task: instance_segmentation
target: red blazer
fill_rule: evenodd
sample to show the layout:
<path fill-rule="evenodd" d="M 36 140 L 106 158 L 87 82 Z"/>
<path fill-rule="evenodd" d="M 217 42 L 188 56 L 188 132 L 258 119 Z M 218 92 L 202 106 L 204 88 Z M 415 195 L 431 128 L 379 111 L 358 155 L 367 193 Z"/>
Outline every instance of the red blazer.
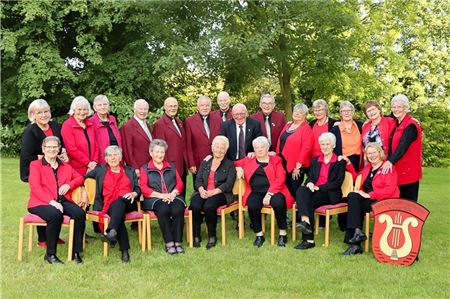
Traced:
<path fill-rule="evenodd" d="M 281 192 L 285 196 L 287 208 L 291 208 L 294 202 L 294 198 L 293 198 L 285 184 L 285 171 L 282 165 L 282 161 L 280 157 L 276 156 L 269 156 L 269 161 L 268 165 L 264 168 L 266 175 L 270 183 L 270 188 L 269 186 L 268 192 L 275 193 Z M 236 167 L 242 167 L 244 171 L 244 176 L 246 183 L 246 187 L 245 192 L 243 196 L 243 206 L 246 206 L 247 200 L 250 193 L 252 192 L 250 184 L 250 180 L 252 176 L 256 170 L 259 166 L 255 158 L 250 158 L 246 157 L 246 158 L 239 160 L 235 161 L 234 163 Z"/>
<path fill-rule="evenodd" d="M 271 132 L 271 137 L 272 143 L 270 149 L 275 151 L 278 145 L 278 142 L 280 134 L 285 126 L 287 121 L 285 116 L 283 112 L 274 111 L 270 114 Z M 262 129 L 263 136 L 267 137 L 266 127 L 265 122 L 265 115 L 261 111 L 249 116 L 259 121 Z"/>
<path fill-rule="evenodd" d="M 94 126 L 98 148 L 99 148 L 98 163 L 102 165 L 106 164 L 104 157 L 104 153 L 106 148 L 110 145 L 110 142 L 108 130 L 106 126 L 102 124 L 96 112 L 90 119 Z M 120 148 L 122 148 L 122 143 L 121 138 L 115 117 L 108 114 L 109 124 L 111 128 Z"/>
<path fill-rule="evenodd" d="M 124 123 L 120 130 L 123 147 L 123 156 L 125 163 L 135 169 L 139 169 L 143 165 L 149 162 L 151 159 L 149 151 L 150 140 L 147 135 L 138 122 L 134 117 L 130 119 L 125 123 Z M 147 125 L 151 133 L 150 127 L 147 123 Z"/>
<path fill-rule="evenodd" d="M 48 205 L 51 200 L 58 200 L 57 187 L 69 183 L 70 189 L 65 196 L 68 200 L 72 201 L 71 196 L 72 191 L 77 187 L 82 185 L 84 181 L 84 178 L 68 164 L 67 164 L 59 160 L 59 166 L 57 170 L 58 184 L 57 184 L 53 170 L 50 165 L 46 161 L 45 159 L 33 160 L 30 165 L 30 173 L 29 177 L 30 195 L 28 203 L 28 208 L 32 208 L 41 205 Z"/>
<path fill-rule="evenodd" d="M 161 139 L 165 140 L 168 145 L 168 150 L 166 151 L 165 160 L 170 163 L 175 163 L 176 168 L 180 175 L 180 176 L 184 176 L 186 173 L 186 168 L 185 164 L 187 163 L 186 142 L 185 137 L 186 137 L 184 128 L 183 123 L 180 119 L 176 118 L 177 125 L 181 133 L 181 137 L 172 122 L 170 118 L 165 114 L 159 119 L 158 119 L 154 125 L 154 138 Z"/>
<path fill-rule="evenodd" d="M 86 174 L 87 170 L 87 166 L 89 162 L 94 161 L 98 163 L 99 149 L 96 139 L 95 128 L 90 119 L 85 120 L 86 130 L 89 137 L 89 146 L 83 129 L 77 122 L 73 116 L 70 116 L 62 125 L 61 134 L 64 142 L 71 166 L 82 175 Z"/>
<path fill-rule="evenodd" d="M 205 130 L 203 124 L 203 120 L 202 116 L 198 113 L 186 118 L 185 124 L 186 138 L 186 142 L 187 162 L 189 168 L 195 166 L 198 170 L 201 163 L 206 156 L 212 154 L 211 148 L 212 140 L 220 133 L 221 123 L 221 119 L 217 115 L 209 114 L 208 120 L 209 122 L 210 138 L 208 138 Z"/>
<path fill-rule="evenodd" d="M 382 116 L 380 123 L 378 125 L 378 129 L 382 143 L 384 151 L 386 156 L 388 156 L 389 144 L 389 140 L 392 132 L 396 125 L 396 123 L 394 119 L 390 117 L 386 117 Z M 371 123 L 369 120 L 363 124 L 362 129 L 361 136 L 363 139 L 363 143 L 364 141 L 364 136 L 370 131 L 371 127 Z"/>
<path fill-rule="evenodd" d="M 218 117 L 223 123 L 222 117 L 222 113 L 220 109 L 216 110 L 215 110 L 210 113 L 213 115 L 215 116 L 213 117 Z M 231 107 L 227 110 L 226 115 L 226 120 L 228 120 L 232 118 L 232 109 Z"/>
<path fill-rule="evenodd" d="M 301 163 L 302 167 L 309 167 L 313 145 L 313 133 L 311 128 L 306 121 L 299 126 L 295 132 L 288 137 L 284 146 L 282 153 L 283 157 L 288 160 L 287 161 L 286 169 L 288 172 L 292 172 L 297 162 Z M 280 138 L 285 131 L 289 128 L 292 122 L 288 122 L 280 133 Z M 279 156 L 280 154 L 280 139 L 277 143 L 277 147 L 276 151 Z"/>
<path fill-rule="evenodd" d="M 393 168 L 393 171 L 382 175 L 381 167 L 380 167 L 373 178 L 372 183 L 373 191 L 368 193 L 372 200 L 381 200 L 389 198 L 398 198 L 400 194 L 398 186 L 398 177 L 395 168 Z M 358 190 L 366 191 L 363 188 L 363 184 L 370 172 L 371 165 L 369 164 L 361 171 L 362 177 L 361 182 Z"/>

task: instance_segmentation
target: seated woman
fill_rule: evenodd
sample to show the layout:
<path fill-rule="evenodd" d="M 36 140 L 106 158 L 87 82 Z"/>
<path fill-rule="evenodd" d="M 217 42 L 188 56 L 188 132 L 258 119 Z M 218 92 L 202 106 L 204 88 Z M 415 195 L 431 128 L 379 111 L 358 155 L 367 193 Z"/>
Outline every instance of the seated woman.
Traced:
<path fill-rule="evenodd" d="M 261 209 L 265 206 L 270 205 L 274 210 L 279 230 L 278 246 L 286 247 L 287 241 L 287 221 L 286 213 L 287 209 L 292 207 L 294 200 L 285 184 L 285 171 L 283 167 L 281 158 L 277 156 L 269 156 L 269 143 L 266 137 L 261 136 L 254 139 L 252 143 L 255 155 L 254 157 L 248 157 L 234 162 L 236 167 L 237 177 L 246 179 L 246 189 L 243 198 L 243 206 L 248 206 L 248 211 L 256 238 L 254 242 L 254 246 L 261 247 L 265 241 L 262 230 L 261 215 Z"/>
<path fill-rule="evenodd" d="M 306 185 L 299 188 L 296 195 L 296 201 L 298 208 L 298 215 L 302 218 L 298 226 L 302 232 L 302 242 L 295 246 L 295 249 L 305 250 L 315 247 L 313 230 L 314 224 L 314 210 L 322 205 L 335 204 L 342 201 L 342 197 L 341 186 L 345 177 L 345 163 L 343 160 L 339 161 L 337 156 L 333 151 L 336 144 L 336 138 L 334 134 L 328 132 L 320 134 L 319 141 L 322 154 L 312 159 L 307 180 Z"/>
<path fill-rule="evenodd" d="M 28 211 L 33 214 L 37 215 L 47 222 L 46 230 L 45 231 L 47 244 L 46 253 L 43 259 L 52 264 L 64 263 L 56 256 L 56 246 L 63 221 L 63 215 L 67 215 L 74 220 L 73 258 L 75 262 L 82 263 L 81 253 L 83 249 L 83 238 L 85 227 L 85 213 L 83 209 L 75 204 L 71 198 L 71 193 L 74 188 L 82 185 L 84 180 L 82 176 L 69 165 L 61 161 L 57 156 L 60 151 L 61 145 L 60 139 L 55 136 L 45 137 L 42 143 L 43 158 L 39 160 L 35 160 L 30 163 L 30 172 L 29 176 L 30 196 L 28 203 Z M 84 198 L 79 204 L 83 207 L 88 205 Z"/>
<path fill-rule="evenodd" d="M 399 196 L 399 192 L 397 178 L 397 174 L 394 168 L 390 173 L 382 174 L 382 166 L 385 162 L 386 157 L 384 151 L 378 143 L 368 143 L 365 149 L 365 159 L 369 162 L 361 172 L 362 177 L 360 186 L 356 186 L 360 191 L 351 192 L 348 196 L 348 203 L 347 226 L 344 242 L 350 245 L 343 255 L 345 256 L 354 255 L 363 252 L 360 243 L 366 240 L 367 236 L 361 231 L 364 214 L 371 211 L 371 205 L 377 201 L 389 198 L 394 198 Z"/>
<path fill-rule="evenodd" d="M 201 238 L 200 229 L 203 216 L 202 211 L 204 214 L 208 230 L 208 242 L 205 248 L 209 249 L 215 246 L 217 241 L 216 235 L 217 217 L 217 208 L 225 204 L 229 204 L 234 200 L 232 191 L 236 176 L 236 172 L 233 162 L 224 157 L 230 145 L 228 139 L 224 136 L 219 135 L 214 138 L 212 142 L 212 148 L 213 158 L 202 162 L 198 170 L 195 182 L 195 191 L 191 198 L 190 208 L 193 214 L 193 225 L 194 247 L 200 247 Z"/>
<path fill-rule="evenodd" d="M 115 145 L 109 146 L 105 149 L 105 158 L 106 165 L 98 165 L 91 171 L 86 174 L 84 178 L 94 178 L 96 181 L 96 192 L 93 210 L 100 211 L 100 228 L 103 232 L 103 216 L 106 214 L 110 216 L 108 227 L 105 231 L 105 234 L 101 234 L 102 240 L 113 245 L 118 241 L 121 252 L 121 259 L 123 263 L 130 263 L 130 257 L 128 251 L 130 247 L 127 230 L 124 221 L 125 217 L 125 213 L 134 210 L 136 202 L 139 198 L 141 193 L 136 173 L 134 169 L 128 166 L 123 166 L 122 161 L 122 149 Z"/>
<path fill-rule="evenodd" d="M 165 160 L 165 156 L 168 146 L 164 140 L 158 139 L 154 139 L 150 144 L 149 150 L 152 160 L 147 164 L 145 164 L 141 167 L 139 181 L 144 199 L 142 206 L 142 210 L 151 210 L 156 214 L 160 228 L 162 232 L 165 243 L 165 248 L 166 252 L 172 255 L 179 253 L 184 253 L 184 249 L 182 246 L 182 242 L 184 219 L 184 213 L 186 205 L 183 197 L 180 195 L 183 189 L 183 183 L 178 173 L 174 164 L 170 164 Z"/>

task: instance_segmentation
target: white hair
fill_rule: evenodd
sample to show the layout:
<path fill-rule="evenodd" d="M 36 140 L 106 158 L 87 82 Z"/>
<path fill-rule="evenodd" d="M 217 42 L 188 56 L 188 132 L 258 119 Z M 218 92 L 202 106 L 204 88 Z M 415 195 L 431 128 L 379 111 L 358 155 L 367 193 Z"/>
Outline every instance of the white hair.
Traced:
<path fill-rule="evenodd" d="M 197 106 L 199 105 L 202 100 L 207 100 L 211 106 L 212 104 L 211 99 L 207 96 L 201 95 L 203 96 L 199 96 L 197 100 Z"/>
<path fill-rule="evenodd" d="M 340 111 L 345 107 L 350 107 L 353 113 L 355 111 L 355 107 L 354 106 L 350 101 L 346 100 L 346 101 L 341 102 L 340 107 Z"/>
<path fill-rule="evenodd" d="M 329 132 L 324 132 L 318 137 L 318 141 L 319 143 L 323 141 L 329 140 L 333 145 L 336 145 L 336 137 L 333 133 Z"/>
<path fill-rule="evenodd" d="M 312 107 L 313 110 L 319 108 L 319 107 L 323 107 L 325 110 L 327 116 L 329 112 L 329 110 L 328 105 L 326 101 L 322 99 L 318 99 L 313 102 Z"/>
<path fill-rule="evenodd" d="M 228 138 L 222 135 L 218 135 L 213 139 L 212 144 L 212 146 L 214 146 L 219 143 L 223 143 L 226 147 L 227 150 L 229 147 L 229 142 Z"/>
<path fill-rule="evenodd" d="M 393 97 L 391 101 L 391 105 L 395 102 L 399 102 L 405 107 L 406 111 L 410 112 L 409 111 L 410 107 L 409 101 L 406 95 L 402 94 L 398 94 Z"/>
<path fill-rule="evenodd" d="M 268 137 L 262 136 L 260 136 L 256 138 L 252 141 L 253 148 L 254 146 L 255 148 L 256 144 L 260 144 L 265 145 L 268 149 L 270 146 L 270 144 L 267 138 Z"/>
<path fill-rule="evenodd" d="M 109 155 L 113 153 L 118 153 L 120 157 L 121 161 L 122 159 L 122 150 L 119 146 L 115 145 L 109 145 L 105 150 L 105 154 L 104 152 L 105 158 Z"/>
<path fill-rule="evenodd" d="M 89 102 L 85 97 L 81 96 L 78 96 L 74 98 L 71 104 L 68 114 L 72 116 L 74 113 L 76 108 L 80 106 L 82 106 L 88 109 L 88 116 L 90 116 L 94 113 Z"/>
<path fill-rule="evenodd" d="M 298 109 L 302 110 L 305 114 L 308 114 L 308 108 L 305 104 L 301 103 L 299 103 L 295 105 L 293 109 L 294 110 L 298 110 Z"/>
<path fill-rule="evenodd" d="M 37 99 L 30 103 L 30 104 L 28 108 L 28 113 L 27 111 L 28 118 L 32 124 L 33 123 L 35 122 L 35 118 L 34 115 L 36 110 L 42 108 L 47 108 L 50 112 L 50 107 L 48 103 L 45 100 L 41 99 Z"/>
<path fill-rule="evenodd" d="M 260 105 L 265 98 L 270 99 L 272 104 L 275 104 L 275 99 L 272 95 L 268 94 L 263 94 L 260 98 Z"/>
<path fill-rule="evenodd" d="M 103 100 L 107 103 L 109 104 L 109 102 L 108 98 L 104 95 L 100 94 L 101 95 L 98 95 L 94 98 L 93 103 L 94 106 L 96 103 L 97 102 Z"/>

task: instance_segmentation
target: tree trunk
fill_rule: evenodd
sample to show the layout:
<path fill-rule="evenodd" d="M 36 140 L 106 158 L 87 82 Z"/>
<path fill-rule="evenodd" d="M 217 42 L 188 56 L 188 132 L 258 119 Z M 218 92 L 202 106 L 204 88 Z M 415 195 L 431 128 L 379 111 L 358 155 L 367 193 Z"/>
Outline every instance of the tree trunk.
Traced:
<path fill-rule="evenodd" d="M 283 102 L 283 108 L 285 112 L 287 119 L 291 121 L 292 115 L 292 101 L 290 81 L 291 75 L 289 65 L 287 59 L 287 49 L 285 37 L 284 35 L 281 35 L 279 39 L 279 48 L 281 53 L 282 53 L 281 57 L 281 61 L 279 63 L 279 76 L 278 74 L 280 85 L 280 89 L 282 94 Z"/>

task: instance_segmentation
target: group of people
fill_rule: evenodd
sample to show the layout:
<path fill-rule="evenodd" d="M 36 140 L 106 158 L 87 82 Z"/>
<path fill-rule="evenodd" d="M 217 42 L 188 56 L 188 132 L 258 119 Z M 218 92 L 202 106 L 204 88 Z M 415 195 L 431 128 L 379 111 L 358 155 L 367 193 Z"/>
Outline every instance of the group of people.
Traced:
<path fill-rule="evenodd" d="M 392 117 L 384 117 L 377 101 L 368 101 L 363 108 L 367 119 L 363 124 L 353 118 L 355 107 L 347 100 L 340 104 L 341 120 L 330 119 L 327 102 L 321 99 L 314 101 L 312 108 L 314 120 L 307 123 L 308 107 L 303 104 L 294 105 L 291 121 L 287 121 L 284 113 L 275 111 L 275 100 L 269 93 L 260 97 L 260 111 L 250 116 L 245 105 L 240 103 L 231 107 L 230 95 L 224 90 L 217 95 L 218 110 L 212 111 L 212 100 L 204 95 L 197 99 L 197 112 L 183 122 L 177 117 L 178 105 L 176 98 L 170 97 L 164 101 L 164 115 L 151 126 L 147 121 L 149 104 L 141 98 L 134 103 L 134 115 L 119 129 L 116 119 L 109 112 L 109 100 L 102 94 L 93 99 L 93 111 L 88 100 L 81 96 L 74 98 L 69 111 L 69 118 L 60 126 L 51 119 L 50 107 L 45 100 L 39 99 L 32 102 L 28 110 L 30 124 L 24 132 L 20 157 L 20 169 L 21 179 L 30 183 L 29 211 L 47 221 L 47 226 L 38 229 L 39 245 L 46 248 L 45 260 L 52 264 L 62 263 L 56 255 L 56 244 L 63 242 L 58 236 L 64 214 L 75 220 L 73 259 L 81 264 L 82 241 L 85 228 L 85 209 L 89 208 L 86 196 L 76 203 L 71 199 L 71 191 L 83 184 L 85 178 L 96 178 L 96 194 L 92 209 L 110 217 L 109 226 L 103 229 L 101 222 L 97 229 L 103 241 L 112 244 L 119 243 L 123 262 L 130 262 L 128 234 L 124 222 L 125 213 L 136 209 L 136 203 L 142 195 L 142 209 L 156 213 L 167 253 L 172 255 L 184 253 L 182 238 L 184 217 L 187 208 L 192 209 L 194 247 L 201 247 L 201 223 L 206 220 L 208 236 L 206 248 L 211 250 L 216 244 L 217 208 L 235 202 L 232 191 L 236 178 L 243 178 L 246 184 L 243 205 L 247 206 L 252 228 L 256 236 L 254 246 L 261 247 L 265 241 L 261 221 L 261 209 L 265 206 L 273 207 L 279 229 L 278 246 L 287 245 L 287 211 L 295 202 L 298 208 L 298 228 L 303 232 L 302 241 L 295 249 L 314 248 L 314 209 L 322 205 L 348 201 L 345 241 L 350 246 L 343 254 L 350 255 L 363 252 L 359 243 L 367 238 L 361 230 L 363 214 L 371 209 L 371 204 L 384 198 L 400 197 L 417 201 L 422 159 L 421 125 L 409 113 L 409 101 L 405 95 L 397 95 L 391 100 Z M 361 185 L 344 200 L 340 191 L 346 170 L 354 176 L 362 174 Z M 192 174 L 195 189 L 187 204 L 185 187 L 188 171 Z"/>

